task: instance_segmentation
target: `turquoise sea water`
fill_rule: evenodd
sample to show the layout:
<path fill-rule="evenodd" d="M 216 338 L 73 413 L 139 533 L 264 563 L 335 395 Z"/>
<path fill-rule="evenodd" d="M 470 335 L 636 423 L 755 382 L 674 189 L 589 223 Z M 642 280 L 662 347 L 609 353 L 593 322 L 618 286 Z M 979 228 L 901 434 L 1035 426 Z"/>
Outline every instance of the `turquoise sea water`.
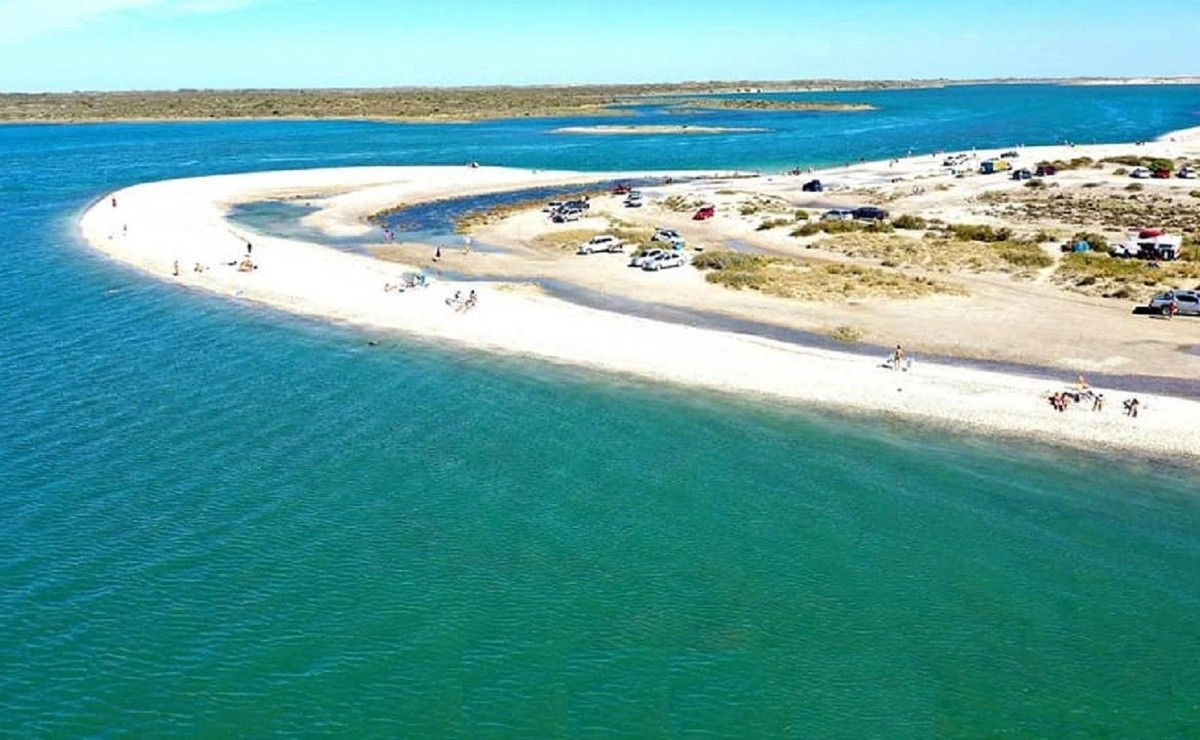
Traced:
<path fill-rule="evenodd" d="M 158 282 L 105 260 L 78 243 L 73 220 L 94 197 L 131 182 L 218 172 L 376 163 L 465 162 L 588 168 L 729 166 L 770 168 L 992 143 L 1139 139 L 1200 122 L 1200 88 L 1037 88 L 1030 87 L 848 94 L 883 104 L 879 113 L 833 116 L 769 115 L 773 136 L 612 138 L 551 136 L 546 130 L 588 121 L 523 121 L 447 127 L 348 123 L 240 123 L 0 127 L 0 326 L 0 733 L 24 736 L 90 734 L 314 734 L 437 736 L 721 735 L 726 736 L 1194 736 L 1200 728 L 1200 474 L 1192 470 L 950 435 L 909 424 L 850 419 L 386 337 L 368 349 L 364 332 L 295 318 Z M 726 120 L 763 122 L 762 114 L 720 114 Z"/>

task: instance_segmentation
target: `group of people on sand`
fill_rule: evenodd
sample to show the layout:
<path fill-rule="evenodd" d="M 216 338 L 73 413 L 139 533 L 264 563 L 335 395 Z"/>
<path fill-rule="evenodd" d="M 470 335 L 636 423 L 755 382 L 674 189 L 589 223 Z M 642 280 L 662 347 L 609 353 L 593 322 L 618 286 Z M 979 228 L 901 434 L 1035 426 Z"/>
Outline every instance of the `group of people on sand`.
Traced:
<path fill-rule="evenodd" d="M 477 303 L 477 297 L 476 290 L 469 290 L 469 294 L 464 300 L 461 291 L 456 291 L 452 297 L 446 299 L 446 305 L 450 306 L 458 312 L 464 312 L 473 308 Z"/>
<path fill-rule="evenodd" d="M 1051 406 L 1057 412 L 1065 412 L 1073 404 L 1091 403 L 1091 411 L 1103 413 L 1106 401 L 1104 394 L 1093 391 L 1082 375 L 1079 375 L 1073 387 L 1066 390 L 1050 394 L 1048 399 Z M 1137 418 L 1140 401 L 1136 398 L 1124 400 L 1123 405 L 1125 415 Z"/>

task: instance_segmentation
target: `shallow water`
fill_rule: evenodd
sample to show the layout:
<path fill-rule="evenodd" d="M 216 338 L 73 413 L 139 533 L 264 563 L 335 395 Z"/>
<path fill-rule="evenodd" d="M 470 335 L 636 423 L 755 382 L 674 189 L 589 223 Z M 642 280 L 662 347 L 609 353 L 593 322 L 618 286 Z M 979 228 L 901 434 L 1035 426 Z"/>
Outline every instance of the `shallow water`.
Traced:
<path fill-rule="evenodd" d="M 0 312 L 5 332 L 0 379 L 0 734 L 289 733 L 515 735 L 966 735 L 1193 735 L 1200 726 L 1200 497 L 1197 471 L 939 433 L 912 424 L 816 414 L 766 401 L 698 393 L 299 319 L 157 281 L 114 264 L 78 244 L 73 221 L 85 204 L 120 185 L 159 178 L 296 166 L 455 161 L 598 168 L 691 166 L 706 154 L 690 136 L 624 146 L 539 133 L 569 123 L 517 121 L 459 128 L 350 123 L 274 123 L 2 127 Z M 1097 102 L 1014 116 L 1006 135 L 1032 142 L 1060 137 L 1143 138 L 1193 122 L 1197 89 L 1066 91 Z M 981 121 L 976 90 L 891 94 L 883 119 L 921 118 L 952 140 L 961 121 Z M 829 156 L 806 136 L 763 138 L 754 150 L 748 134 L 706 153 L 729 167 Z M 865 115 L 846 156 L 902 153 L 905 127 Z M 988 96 L 1003 117 L 1036 93 L 1002 88 Z M 1101 104 L 1123 112 L 1107 125 L 1092 114 Z M 776 129 L 836 124 L 774 119 Z"/>

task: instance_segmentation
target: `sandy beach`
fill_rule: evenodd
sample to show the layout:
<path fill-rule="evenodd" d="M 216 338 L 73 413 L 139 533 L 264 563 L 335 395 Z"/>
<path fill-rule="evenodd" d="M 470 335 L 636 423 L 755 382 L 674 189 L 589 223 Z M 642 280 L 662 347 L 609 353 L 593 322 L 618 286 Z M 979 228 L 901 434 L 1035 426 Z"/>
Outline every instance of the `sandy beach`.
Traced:
<path fill-rule="evenodd" d="M 1077 373 L 1098 370 L 1160 375 L 1137 349 L 1123 360 L 1108 361 L 1111 345 L 1088 351 L 1090 332 L 1105 337 L 1146 332 L 1175 377 L 1194 377 L 1200 358 L 1179 352 L 1179 345 L 1200 342 L 1200 321 L 1167 322 L 1129 316 L 1128 306 L 1085 331 L 1061 332 L 1061 324 L 1111 306 L 1100 299 L 1065 299 L 1044 284 L 1010 284 L 1011 276 L 974 278 L 972 298 L 945 296 L 867 305 L 785 304 L 760 294 L 712 286 L 692 267 L 656 275 L 624 268 L 625 258 L 609 254 L 580 259 L 537 252 L 530 244 L 546 229 L 544 215 L 517 213 L 483 233 L 513 249 L 501 254 L 446 254 L 444 268 L 500 277 L 486 282 L 437 280 L 427 289 L 385 290 L 415 269 L 428 268 L 433 248 L 417 249 L 401 262 L 386 261 L 306 242 L 249 233 L 226 219 L 232 204 L 299 197 L 320 207 L 304 223 L 332 236 L 370 235 L 369 215 L 399 205 L 475 193 L 691 173 L 570 173 L 482 167 L 379 167 L 254 173 L 140 184 L 105 196 L 83 215 L 80 226 L 87 242 L 115 259 L 163 279 L 296 313 L 493 352 L 502 352 L 688 386 L 785 400 L 800 405 L 906 418 L 985 433 L 1017 436 L 1088 449 L 1106 448 L 1180 459 L 1200 458 L 1200 402 L 1141 393 L 1139 417 L 1124 416 L 1120 403 L 1131 395 L 1095 388 L 1108 400 L 1103 412 L 1081 403 L 1060 414 L 1051 409 L 1046 395 L 1071 387 Z M 733 180 L 698 179 L 650 194 L 653 200 L 680 194 L 717 202 L 720 216 L 708 225 L 710 244 L 732 239 L 759 239 L 762 250 L 804 250 L 781 235 L 756 232 L 760 216 L 744 217 L 732 206 L 748 194 L 821 205 L 893 188 L 931 212 L 946 213 L 1002 181 L 978 178 L 954 183 L 956 198 L 934 187 L 941 157 L 927 154 L 891 162 L 865 163 L 823 172 Z M 814 328 L 843 322 L 846 311 L 871 325 L 871 338 L 885 345 L 901 340 L 918 359 L 909 373 L 881 368 L 881 359 L 588 308 L 550 296 L 528 285 L 529 275 L 560 275 L 576 275 L 578 285 L 615 295 L 711 309 L 747 319 L 794 313 L 796 326 Z M 1049 350 L 1063 367 L 1062 382 L 923 361 L 922 352 L 944 352 L 958 331 L 965 337 L 987 326 L 991 337 L 960 354 L 1034 360 L 1049 341 L 1075 338 Z M 1022 149 L 1023 161 L 1126 153 L 1132 145 Z M 1042 300 L 1058 305 L 1055 323 L 1044 336 L 1024 325 L 1019 307 Z M 1178 134 L 1137 148 L 1172 155 L 1194 145 L 1194 134 Z M 691 230 L 690 214 L 647 209 L 636 218 Z M 816 176 L 838 184 L 832 193 L 800 194 L 801 183 Z M 619 203 L 596 203 L 593 229 L 604 230 Z M 915 325 L 933 320 L 943 343 L 928 341 Z M 447 300 L 477 292 L 477 305 L 465 310 Z M 249 243 L 254 270 L 239 271 Z M 1005 347 L 1020 347 L 1029 342 L 1029 354 L 1005 355 Z"/>

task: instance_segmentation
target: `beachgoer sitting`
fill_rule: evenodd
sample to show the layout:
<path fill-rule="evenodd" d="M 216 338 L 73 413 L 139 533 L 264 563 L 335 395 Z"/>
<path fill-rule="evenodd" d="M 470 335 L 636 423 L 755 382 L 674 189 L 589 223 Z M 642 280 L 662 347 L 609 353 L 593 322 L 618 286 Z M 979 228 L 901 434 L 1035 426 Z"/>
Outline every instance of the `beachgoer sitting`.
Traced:
<path fill-rule="evenodd" d="M 461 296 L 461 291 L 456 291 L 452 297 L 446 299 L 445 304 L 453 307 L 460 305 L 462 301 Z"/>
<path fill-rule="evenodd" d="M 464 305 L 465 309 L 471 309 L 476 305 L 477 301 L 477 296 L 475 291 L 471 290 L 467 299 Z"/>

